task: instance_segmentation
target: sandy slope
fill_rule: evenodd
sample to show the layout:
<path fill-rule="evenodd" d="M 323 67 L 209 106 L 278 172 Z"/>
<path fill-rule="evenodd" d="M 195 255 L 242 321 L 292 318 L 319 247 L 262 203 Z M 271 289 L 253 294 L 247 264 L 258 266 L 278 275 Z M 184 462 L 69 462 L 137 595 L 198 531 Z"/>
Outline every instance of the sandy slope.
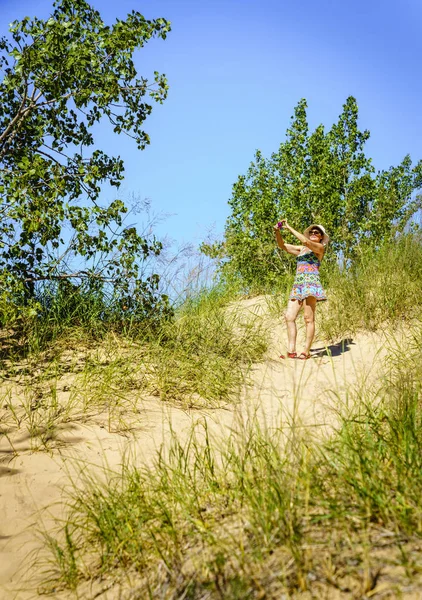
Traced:
<path fill-rule="evenodd" d="M 141 428 L 137 430 L 135 438 L 117 434 L 109 434 L 104 426 L 75 424 L 61 432 L 61 445 L 50 452 L 32 452 L 27 438 L 21 436 L 17 441 L 18 457 L 14 456 L 4 438 L 0 446 L 0 600 L 24 600 L 38 596 L 33 581 L 28 581 L 25 571 L 32 561 L 27 554 L 37 547 L 36 530 L 41 526 L 48 529 L 53 515 L 60 515 L 63 490 L 69 477 L 82 465 L 104 465 L 104 460 L 112 470 L 121 463 L 123 453 L 135 450 L 138 459 L 147 462 L 151 460 L 157 448 L 167 439 L 170 427 L 181 436 L 185 435 L 196 420 L 206 418 L 214 434 L 222 435 L 235 425 L 238 416 L 257 414 L 266 426 L 289 426 L 294 418 L 311 435 L 325 434 L 336 419 L 335 410 L 348 401 L 346 390 L 365 381 L 366 385 L 375 385 L 385 354 L 383 335 L 359 334 L 354 340 L 345 340 L 327 348 L 318 339 L 314 345 L 314 357 L 308 361 L 280 360 L 279 355 L 285 348 L 285 331 L 281 324 L 274 323 L 272 329 L 273 343 L 265 361 L 252 369 L 252 384 L 244 392 L 242 400 L 237 406 L 210 411 L 185 411 L 167 406 L 155 398 L 145 399 L 140 417 Z M 265 302 L 254 299 L 244 303 L 245 310 L 255 314 L 265 312 Z"/>

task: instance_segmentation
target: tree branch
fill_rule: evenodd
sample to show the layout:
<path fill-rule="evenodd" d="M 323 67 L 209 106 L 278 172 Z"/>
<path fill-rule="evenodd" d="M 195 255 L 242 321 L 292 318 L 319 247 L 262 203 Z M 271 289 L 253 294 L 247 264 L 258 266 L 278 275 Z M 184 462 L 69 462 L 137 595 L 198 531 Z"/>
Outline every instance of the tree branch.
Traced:
<path fill-rule="evenodd" d="M 28 89 L 28 82 L 26 79 L 25 86 L 25 90 L 23 98 L 20 106 L 14 118 L 10 122 L 3 133 L 0 134 L 0 144 L 3 145 L 7 135 L 8 135 L 10 130 L 14 127 L 15 123 L 19 121 L 22 117 L 22 114 L 24 114 L 23 109 L 27 99 Z"/>

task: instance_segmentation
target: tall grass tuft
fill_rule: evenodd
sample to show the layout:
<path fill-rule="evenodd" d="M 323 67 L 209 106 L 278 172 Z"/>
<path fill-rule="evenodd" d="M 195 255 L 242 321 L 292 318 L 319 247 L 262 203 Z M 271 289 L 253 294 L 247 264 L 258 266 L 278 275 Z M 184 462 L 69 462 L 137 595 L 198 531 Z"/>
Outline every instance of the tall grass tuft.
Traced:
<path fill-rule="evenodd" d="M 335 439 L 327 447 L 330 459 L 325 461 L 328 468 L 322 479 L 331 483 L 335 476 L 337 482 L 326 495 L 331 510 L 345 514 L 357 514 L 364 520 L 381 524 L 387 528 L 410 535 L 415 533 L 422 534 L 422 445 L 422 358 L 420 352 L 422 333 L 421 328 L 413 328 L 413 336 L 407 336 L 405 353 L 402 343 L 397 341 L 391 350 L 388 365 L 389 371 L 381 399 L 368 397 L 352 414 L 343 418 L 342 425 Z"/>
<path fill-rule="evenodd" d="M 372 330 L 402 320 L 409 321 L 420 313 L 422 305 L 422 235 L 413 233 L 400 236 L 395 240 L 384 244 L 378 249 L 369 248 L 364 246 L 352 265 L 340 267 L 333 263 L 326 272 L 322 269 L 328 293 L 329 301 L 320 313 L 320 321 L 319 328 L 322 334 L 327 340 L 347 336 L 354 333 L 359 329 Z"/>
<path fill-rule="evenodd" d="M 235 400 L 249 366 L 261 359 L 268 346 L 268 338 L 262 318 L 246 314 L 242 307 L 236 305 L 228 306 L 228 298 L 224 292 L 215 289 L 202 291 L 196 296 L 188 299 L 177 309 L 174 320 L 163 323 L 156 336 L 148 342 L 148 360 L 151 366 L 151 389 L 164 400 L 177 401 L 189 406 L 210 406 Z"/>
<path fill-rule="evenodd" d="M 74 345 L 100 342 L 110 331 L 131 339 L 144 338 L 147 331 L 154 334 L 161 324 L 172 318 L 173 309 L 167 296 L 154 290 L 155 280 L 152 275 L 151 281 L 147 280 L 142 290 L 135 293 L 120 294 L 109 285 L 94 278 L 82 279 L 77 284 L 65 279 L 49 282 L 38 283 L 31 301 L 18 297 L 15 301 L 13 314 L 8 309 L 8 296 L 4 293 L 0 297 L 0 358 L 18 358 L 36 355 L 65 340 Z M 1 342 L 7 336 L 7 345 Z"/>

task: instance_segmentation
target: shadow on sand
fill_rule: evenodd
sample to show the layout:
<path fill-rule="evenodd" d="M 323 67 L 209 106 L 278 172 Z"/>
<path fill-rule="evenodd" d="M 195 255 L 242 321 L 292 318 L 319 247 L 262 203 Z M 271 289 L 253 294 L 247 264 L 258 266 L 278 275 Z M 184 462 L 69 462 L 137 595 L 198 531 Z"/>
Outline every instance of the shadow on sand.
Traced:
<path fill-rule="evenodd" d="M 342 355 L 344 353 L 349 351 L 351 345 L 354 345 L 353 339 L 349 338 L 345 338 L 339 342 L 325 347 L 313 349 L 312 352 L 312 356 L 315 357 L 329 356 L 334 357 Z"/>

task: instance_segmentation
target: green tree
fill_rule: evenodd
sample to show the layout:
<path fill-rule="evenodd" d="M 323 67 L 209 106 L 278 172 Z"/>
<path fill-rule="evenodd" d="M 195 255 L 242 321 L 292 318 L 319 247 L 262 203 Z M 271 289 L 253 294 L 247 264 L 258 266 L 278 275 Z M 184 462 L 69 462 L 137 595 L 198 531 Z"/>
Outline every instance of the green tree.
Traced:
<path fill-rule="evenodd" d="M 160 252 L 161 244 L 153 238 L 148 240 L 139 235 L 135 227 L 124 228 L 123 221 L 127 208 L 120 198 L 102 206 L 99 197 L 103 185 L 119 186 L 125 174 L 121 157 L 109 156 L 96 145 L 95 133 L 97 124 L 107 121 L 115 133 L 130 135 L 140 150 L 149 144 L 149 137 L 142 127 L 152 108 L 151 101 L 161 102 L 166 98 L 168 87 L 165 76 L 156 72 L 153 83 L 137 74 L 132 54 L 154 36 L 165 39 L 171 25 L 165 19 L 147 20 L 138 12 L 132 11 L 125 20 L 118 20 L 111 26 L 105 24 L 99 13 L 84 0 L 56 0 L 51 17 L 47 20 L 25 18 L 11 24 L 9 37 L 0 39 L 0 66 L 3 72 L 0 88 L 0 270 L 9 274 L 3 281 L 9 281 L 12 274 L 21 287 L 24 282 L 27 295 L 32 296 L 35 281 L 73 276 L 99 278 L 111 281 L 124 293 L 143 294 L 157 289 L 157 276 L 141 281 L 142 259 Z M 80 257 L 85 266 L 75 273 L 69 271 L 69 256 Z"/>
<path fill-rule="evenodd" d="M 332 237 L 335 250 L 341 251 L 346 258 L 351 258 L 355 247 L 366 234 L 369 214 L 371 203 L 376 196 L 376 182 L 374 176 L 375 171 L 371 159 L 365 156 L 364 146 L 370 135 L 369 131 L 360 131 L 358 127 L 358 108 L 355 98 L 349 97 L 343 107 L 343 111 L 338 121 L 327 134 L 326 142 L 329 146 L 330 157 L 326 167 L 326 187 L 321 189 L 321 200 L 323 201 L 327 191 L 330 199 L 327 207 L 321 211 L 321 218 L 326 225 Z"/>
<path fill-rule="evenodd" d="M 370 135 L 368 130 L 360 131 L 358 124 L 358 108 L 355 98 L 348 97 L 338 120 L 327 133 L 321 124 L 312 133 L 308 129 L 306 100 L 302 99 L 296 107 L 285 139 L 268 160 L 258 151 L 246 174 L 240 176 L 234 186 L 229 204 L 231 213 L 227 221 L 223 243 L 201 246 L 204 253 L 220 258 L 220 266 L 225 277 L 240 278 L 246 287 L 259 288 L 272 283 L 293 266 L 275 247 L 273 226 L 281 217 L 286 218 L 297 230 L 304 230 L 312 221 L 324 224 L 332 240 L 327 258 L 333 260 L 339 256 L 350 262 L 363 244 L 376 245 L 404 229 L 422 204 L 420 195 L 415 194 L 422 186 L 422 160 L 415 167 L 407 156 L 400 166 L 376 174 L 371 159 L 365 155 L 365 144 Z"/>
<path fill-rule="evenodd" d="M 378 240 L 389 236 L 392 231 L 402 232 L 411 221 L 412 217 L 420 210 L 422 202 L 421 194 L 415 194 L 415 190 L 422 190 L 422 160 L 413 168 L 411 159 L 408 154 L 399 165 L 386 171 L 380 171 L 377 175 L 377 193 L 371 205 L 367 228 L 373 239 Z M 414 228 L 417 224 L 411 223 Z"/>

